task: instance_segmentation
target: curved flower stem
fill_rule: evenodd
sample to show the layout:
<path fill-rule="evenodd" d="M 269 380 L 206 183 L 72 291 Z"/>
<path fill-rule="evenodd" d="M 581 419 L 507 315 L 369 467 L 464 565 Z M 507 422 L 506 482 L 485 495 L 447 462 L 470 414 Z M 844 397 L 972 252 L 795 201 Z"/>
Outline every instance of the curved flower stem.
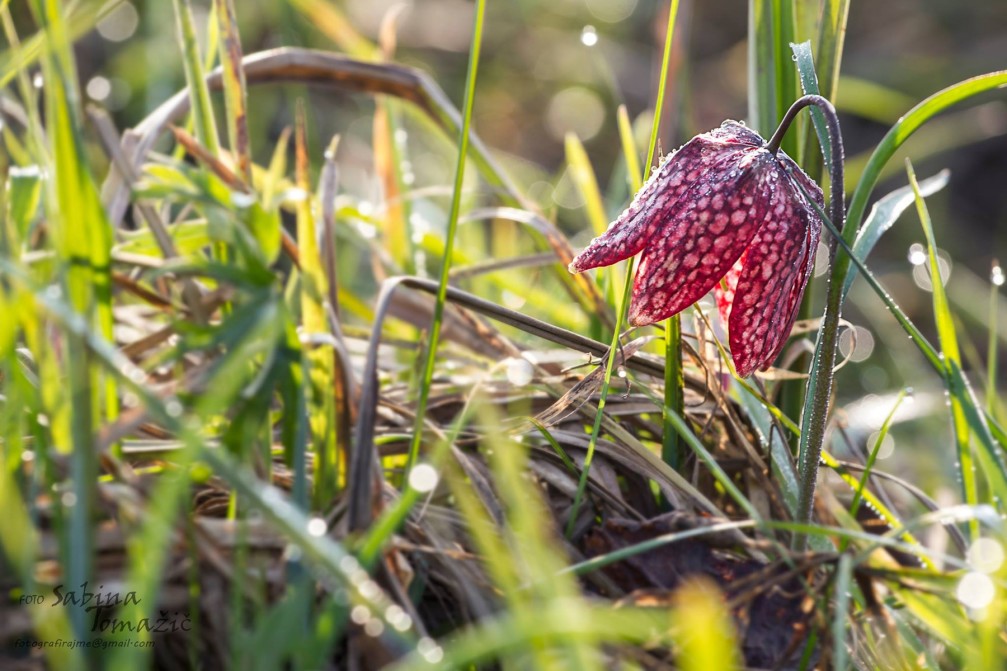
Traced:
<path fill-rule="evenodd" d="M 795 520 L 798 525 L 807 523 L 811 520 L 819 463 L 830 410 L 842 299 L 842 281 L 849 259 L 836 260 L 837 242 L 833 237 L 830 247 L 830 265 L 832 269 L 829 280 L 826 306 L 813 357 L 802 416 L 799 459 L 799 494 Z M 827 126 L 831 148 L 830 183 L 830 218 L 834 226 L 842 230 L 844 237 L 852 237 L 856 232 L 845 230 L 844 174 L 843 170 L 844 152 L 840 127 L 835 109 L 829 101 L 818 95 L 807 95 L 797 100 L 786 113 L 777 130 L 767 143 L 765 148 L 775 153 L 795 117 L 803 108 L 814 105 L 822 111 Z M 807 546 L 806 534 L 797 534 L 794 539 L 795 550 L 802 551 Z"/>

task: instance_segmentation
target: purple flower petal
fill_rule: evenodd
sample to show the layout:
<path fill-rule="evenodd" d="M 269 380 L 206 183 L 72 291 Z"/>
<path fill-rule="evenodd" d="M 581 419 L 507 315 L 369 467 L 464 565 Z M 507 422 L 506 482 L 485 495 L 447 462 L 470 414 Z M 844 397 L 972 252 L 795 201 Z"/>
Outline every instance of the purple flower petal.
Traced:
<path fill-rule="evenodd" d="M 647 245 L 634 287 L 628 322 L 637 326 L 653 323 L 674 315 L 694 303 L 713 288 L 743 253 L 766 218 L 763 192 L 768 190 L 764 183 L 773 159 L 766 150 L 746 148 L 728 155 L 718 171 L 712 171 L 669 211 L 667 223 Z"/>
<path fill-rule="evenodd" d="M 738 280 L 729 314 L 728 326 L 730 347 L 739 376 L 745 377 L 754 371 L 766 369 L 780 353 L 790 333 L 813 266 L 822 223 L 816 214 L 807 207 L 802 197 L 785 188 L 777 188 L 771 194 L 769 211 L 770 217 L 752 239 L 745 258 L 744 267 Z M 780 171 L 778 180 L 783 187 L 788 177 Z"/>
<path fill-rule="evenodd" d="M 813 267 L 822 221 L 802 191 L 821 207 L 824 203 L 820 188 L 783 152 L 769 153 L 761 136 L 735 121 L 727 121 L 718 128 L 694 138 L 666 160 L 637 195 L 628 209 L 569 265 L 572 272 L 612 264 L 643 251 L 634 284 L 628 323 L 639 327 L 677 314 L 714 288 L 722 318 L 728 324 L 730 345 L 739 376 L 770 366 L 786 342 Z"/>
<path fill-rule="evenodd" d="M 713 141 L 708 133 L 694 138 L 668 157 L 652 175 L 638 193 L 630 205 L 604 233 L 593 240 L 569 265 L 569 271 L 576 273 L 593 268 L 611 265 L 637 254 L 667 221 L 671 210 L 686 194 L 691 186 L 706 179 L 709 173 L 716 170 L 725 158 L 737 153 L 739 149 L 736 142 Z"/>

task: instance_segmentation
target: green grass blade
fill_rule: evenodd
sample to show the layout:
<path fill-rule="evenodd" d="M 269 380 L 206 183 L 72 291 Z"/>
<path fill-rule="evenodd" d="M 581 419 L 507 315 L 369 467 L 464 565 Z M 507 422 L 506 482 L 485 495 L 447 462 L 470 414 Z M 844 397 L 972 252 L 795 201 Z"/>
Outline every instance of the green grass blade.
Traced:
<path fill-rule="evenodd" d="M 774 41 L 772 0 L 749 0 L 748 29 L 748 124 L 764 137 L 769 137 L 781 115 L 781 111 L 777 108 L 778 94 L 777 74 L 773 58 L 773 47 Z"/>
<path fill-rule="evenodd" d="M 12 48 L 0 53 L 0 88 L 4 88 L 15 78 L 26 72 L 43 57 L 50 45 L 45 31 L 41 31 L 26 40 L 17 48 Z M 68 3 L 61 11 L 65 12 L 66 37 L 71 44 L 91 31 L 100 19 L 114 9 L 118 2 L 105 2 L 101 0 L 91 0 L 87 2 L 78 2 Z M 8 6 L 10 2 L 3 2 L 4 7 Z"/>
<path fill-rule="evenodd" d="M 988 344 L 986 378 L 987 382 L 986 391 L 986 413 L 993 418 L 998 410 L 996 391 L 997 387 L 998 330 L 999 289 L 1004 283 L 1004 273 L 998 261 L 994 260 L 991 267 L 990 284 L 990 294 L 989 309 L 987 321 L 988 327 Z"/>
<path fill-rule="evenodd" d="M 249 186 L 252 182 L 250 140 L 248 131 L 247 114 L 247 97 L 244 70 L 241 65 L 242 51 L 234 7 L 233 0 L 214 0 L 214 8 L 217 16 L 219 33 L 219 57 L 223 72 L 223 84 L 229 141 L 237 172 Z"/>
<path fill-rule="evenodd" d="M 794 7 L 794 0 L 772 0 L 773 37 L 772 50 L 773 66 L 776 71 L 776 109 L 779 116 L 773 120 L 773 125 L 777 124 L 792 102 L 799 96 L 798 75 L 794 68 L 789 46 L 796 40 L 796 31 Z M 803 133 L 795 132 L 786 134 L 781 144 L 781 148 L 792 157 L 801 158 L 798 152 L 798 142 Z M 804 119 L 797 119 L 798 130 L 804 127 Z"/>
<path fill-rule="evenodd" d="M 846 671 L 849 661 L 846 640 L 847 621 L 849 616 L 850 593 L 852 588 L 852 571 L 853 567 L 852 558 L 847 554 L 842 554 L 839 559 L 834 578 L 833 594 L 834 598 L 834 608 L 832 626 L 832 668 L 836 671 Z"/>
<path fill-rule="evenodd" d="M 893 406 L 883 422 L 874 445 L 868 457 L 861 477 L 849 508 L 850 515 L 855 516 L 863 496 L 866 484 L 870 480 L 870 475 L 877 458 L 878 453 L 888 433 L 896 413 L 907 394 L 907 389 L 901 389 Z"/>
<path fill-rule="evenodd" d="M 837 97 L 839 76 L 850 4 L 850 0 L 826 0 L 822 12 L 820 27 L 820 35 L 817 45 L 818 60 L 816 70 L 819 75 L 819 82 L 822 93 L 829 100 L 835 102 Z"/>
<path fill-rule="evenodd" d="M 642 175 L 639 156 L 637 150 L 631 123 L 626 106 L 620 104 L 617 114 L 617 120 L 621 146 L 626 165 L 627 175 L 631 192 L 635 194 L 642 186 Z"/>
<path fill-rule="evenodd" d="M 76 69 L 69 36 L 58 2 L 37 0 L 33 6 L 51 49 L 43 60 L 44 92 L 50 164 L 46 169 L 55 181 L 47 191 L 46 206 L 51 238 L 61 265 L 59 272 L 63 291 L 77 312 L 88 317 L 89 324 L 106 338 L 111 338 L 112 326 L 110 268 L 111 230 L 100 203 L 97 188 L 88 167 L 83 142 Z M 66 581 L 76 585 L 93 577 L 93 533 L 92 515 L 96 504 L 98 464 L 94 443 L 95 432 L 103 419 L 113 420 L 119 411 L 115 380 L 102 376 L 77 334 L 66 333 L 67 389 L 52 379 L 46 394 L 55 445 L 69 453 L 71 481 L 61 550 L 66 561 Z M 73 609 L 69 614 L 75 636 L 85 641 L 91 638 L 85 610 Z M 59 363 L 46 355 L 52 366 Z M 68 402 L 69 408 L 58 408 Z"/>
<path fill-rule="evenodd" d="M 888 231 L 903 212 L 914 203 L 914 193 L 911 185 L 907 185 L 888 194 L 877 201 L 872 208 L 853 244 L 853 252 L 860 261 L 866 262 L 868 256 L 884 233 Z M 932 195 L 947 185 L 950 175 L 949 171 L 943 170 L 938 174 L 919 182 L 920 194 L 925 197 Z M 843 291 L 845 296 L 851 287 L 855 278 L 855 274 L 849 274 L 846 278 Z"/>
<path fill-rule="evenodd" d="M 297 203 L 297 239 L 300 261 L 300 307 L 303 336 L 309 341 L 314 336 L 331 334 L 324 303 L 329 293 L 328 280 L 318 246 L 318 235 L 313 208 L 313 201 L 309 173 L 310 163 L 308 155 L 305 114 L 303 104 L 298 104 L 295 131 L 296 180 L 302 196 Z M 307 389 L 306 393 L 311 439 L 315 457 L 312 504 L 316 507 L 324 507 L 339 489 L 340 477 L 337 449 L 337 430 L 334 392 L 335 362 L 333 349 L 326 344 L 306 344 L 305 351 Z"/>
<path fill-rule="evenodd" d="M 586 214 L 595 236 L 599 236 L 607 229 L 609 221 L 595 174 L 585 149 L 579 138 L 574 133 L 568 133 L 565 138 L 565 150 L 569 173 L 573 182 L 585 203 Z"/>
<path fill-rule="evenodd" d="M 883 168 L 902 144 L 929 119 L 959 103 L 982 93 L 1004 86 L 1007 82 L 1007 71 L 998 71 L 968 79 L 946 88 L 930 96 L 911 109 L 889 130 L 871 155 L 850 200 L 844 237 L 851 243 L 863 217 L 867 203 Z M 843 281 L 848 270 L 848 262 L 837 267 L 839 280 Z"/>
<path fill-rule="evenodd" d="M 684 459 L 677 432 L 671 415 L 684 416 L 684 372 L 681 345 L 681 315 L 676 315 L 665 320 L 664 339 L 665 350 L 664 401 L 662 412 L 662 459 L 677 471 L 682 467 Z"/>
<path fill-rule="evenodd" d="M 204 77 L 204 69 L 200 57 L 193 18 L 189 0 L 173 0 L 177 24 L 177 35 L 182 53 L 184 70 L 189 89 L 196 137 L 203 146 L 214 156 L 219 155 L 219 142 L 216 124 L 207 86 Z"/>
<path fill-rule="evenodd" d="M 807 41 L 802 43 L 790 45 L 796 63 L 803 92 L 808 95 L 821 95 L 813 57 L 811 49 L 811 42 Z M 831 146 L 824 116 L 819 108 L 812 106 L 810 111 L 821 151 L 824 156 L 824 165 L 828 166 L 832 163 Z M 805 156 L 805 162 L 811 157 Z"/>
<path fill-rule="evenodd" d="M 407 470 L 416 463 L 422 439 L 424 422 L 440 337 L 460 209 L 466 160 L 470 138 L 470 131 L 480 53 L 481 53 L 486 0 L 477 0 L 464 97 L 462 122 L 458 142 L 458 151 L 452 197 L 445 235 L 445 247 L 442 260 L 438 294 L 435 301 L 433 318 L 427 344 L 426 356 L 423 362 L 413 435 L 409 446 Z"/>
<path fill-rule="evenodd" d="M 588 475 L 600 432 L 604 410 L 610 388 L 615 358 L 614 353 L 617 349 L 631 292 L 635 259 L 631 258 L 627 262 L 625 279 L 621 301 L 616 309 L 616 323 L 606 361 L 606 366 L 597 409 L 583 468 L 569 518 L 566 533 L 568 537 L 572 534 L 573 528 L 586 487 Z M 644 182 L 649 176 L 652 169 L 655 155 L 666 84 L 678 7 L 678 0 L 670 0 L 670 4 L 658 91 L 655 103 L 655 109 L 645 168 Z"/>
<path fill-rule="evenodd" d="M 915 176 L 911 163 L 907 158 L 906 167 L 910 184 L 914 193 L 916 207 L 926 239 L 930 279 L 932 284 L 932 302 L 939 343 L 941 348 L 940 356 L 947 371 L 953 367 L 961 368 L 961 356 L 956 333 L 937 259 L 937 246 L 930 216 Z M 964 415 L 963 402 L 968 402 L 957 393 L 949 396 L 957 453 L 957 461 L 965 504 L 974 506 L 978 504 L 978 490 L 970 441 L 970 427 Z M 970 525 L 970 538 L 978 538 L 978 522 L 973 520 Z M 951 382 L 946 371 L 946 376 L 950 394 Z"/>

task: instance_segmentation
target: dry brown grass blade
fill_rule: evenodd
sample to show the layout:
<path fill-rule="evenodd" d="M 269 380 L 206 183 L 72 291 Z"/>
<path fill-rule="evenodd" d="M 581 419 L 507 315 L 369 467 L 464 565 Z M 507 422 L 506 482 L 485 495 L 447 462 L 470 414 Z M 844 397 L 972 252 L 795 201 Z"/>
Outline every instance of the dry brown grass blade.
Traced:
<path fill-rule="evenodd" d="M 606 361 L 608 353 L 592 372 L 585 376 L 545 411 L 539 414 L 535 419 L 546 428 L 551 427 L 574 413 L 598 391 L 602 385 Z M 638 352 L 643 346 L 653 339 L 646 337 L 635 339 L 620 349 L 617 355 L 616 366 L 622 366 L 627 359 Z M 524 427 L 522 431 L 527 431 L 531 427 Z"/>
<path fill-rule="evenodd" d="M 182 128 L 175 126 L 169 126 L 170 130 L 178 143 L 194 158 L 210 170 L 230 188 L 245 193 L 249 192 L 249 186 L 221 160 L 214 155 L 195 138 Z"/>

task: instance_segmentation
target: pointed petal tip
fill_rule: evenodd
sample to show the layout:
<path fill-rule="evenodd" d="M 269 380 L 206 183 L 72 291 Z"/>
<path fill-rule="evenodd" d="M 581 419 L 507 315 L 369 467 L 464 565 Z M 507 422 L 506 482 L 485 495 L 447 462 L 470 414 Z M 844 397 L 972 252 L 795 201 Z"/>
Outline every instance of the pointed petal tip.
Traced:
<path fill-rule="evenodd" d="M 628 316 L 628 324 L 633 327 L 641 327 L 656 323 L 659 319 L 653 319 L 653 315 L 649 314 L 645 312 L 642 305 L 634 299 L 630 304 Z"/>
<path fill-rule="evenodd" d="M 734 362 L 737 375 L 741 378 L 746 378 L 752 375 L 755 371 L 756 367 L 756 363 L 747 359 L 738 359 L 736 358 Z M 769 366 L 764 366 L 759 370 L 765 370 Z"/>

